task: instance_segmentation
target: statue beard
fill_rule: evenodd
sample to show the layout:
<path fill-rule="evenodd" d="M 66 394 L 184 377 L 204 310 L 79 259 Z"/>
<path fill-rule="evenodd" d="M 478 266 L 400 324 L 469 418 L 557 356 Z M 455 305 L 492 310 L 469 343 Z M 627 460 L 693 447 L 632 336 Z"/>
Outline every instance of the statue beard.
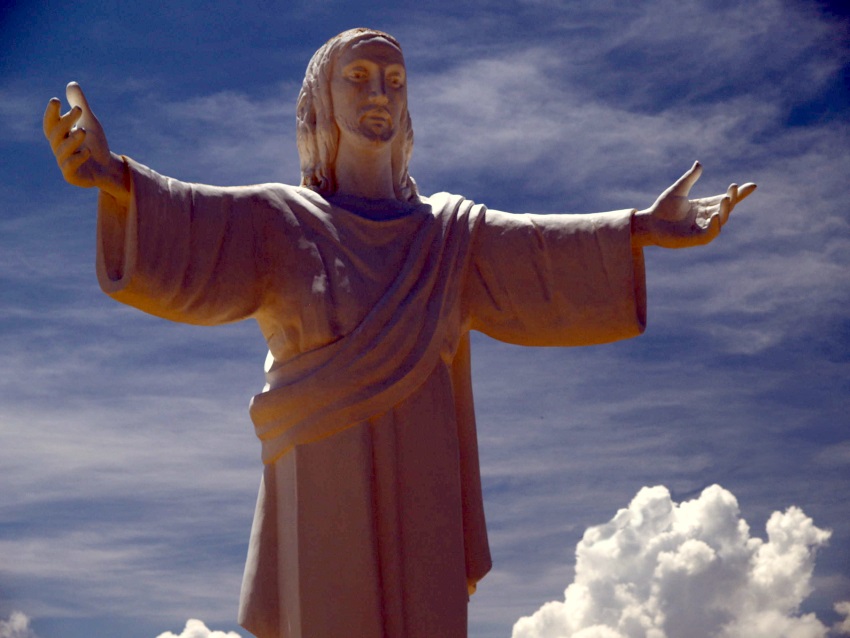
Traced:
<path fill-rule="evenodd" d="M 395 137 L 396 129 L 395 125 L 387 109 L 370 105 L 360 110 L 357 122 L 351 122 L 347 118 L 343 121 L 337 120 L 337 125 L 342 129 L 356 137 L 371 142 L 390 142 Z M 375 113 L 381 113 L 386 116 L 379 119 L 384 123 L 379 125 L 378 120 L 373 120 L 371 115 Z"/>

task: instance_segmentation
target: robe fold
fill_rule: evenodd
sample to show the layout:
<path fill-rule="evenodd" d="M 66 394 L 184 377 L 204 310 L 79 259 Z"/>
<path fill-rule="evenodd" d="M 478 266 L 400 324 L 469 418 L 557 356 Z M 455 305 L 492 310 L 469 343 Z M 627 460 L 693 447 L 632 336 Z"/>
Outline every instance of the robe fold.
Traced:
<path fill-rule="evenodd" d="M 467 585 L 479 581 L 490 568 L 481 489 L 470 374 L 469 330 L 478 330 L 500 340 L 527 345 L 588 345 L 636 336 L 645 326 L 645 291 L 642 252 L 631 247 L 631 210 L 587 215 L 517 215 L 491 210 L 456 195 L 437 194 L 391 218 L 377 220 L 334 205 L 310 189 L 274 184 L 224 188 L 178 182 L 127 159 L 132 175 L 131 204 L 124 210 L 105 194 L 99 198 L 97 272 L 101 288 L 116 300 L 169 320 L 208 325 L 255 318 L 267 340 L 266 386 L 251 402 L 250 412 L 261 446 L 264 469 L 252 530 L 240 604 L 240 624 L 260 638 L 330 638 L 343 635 L 395 638 L 463 638 L 466 634 Z"/>

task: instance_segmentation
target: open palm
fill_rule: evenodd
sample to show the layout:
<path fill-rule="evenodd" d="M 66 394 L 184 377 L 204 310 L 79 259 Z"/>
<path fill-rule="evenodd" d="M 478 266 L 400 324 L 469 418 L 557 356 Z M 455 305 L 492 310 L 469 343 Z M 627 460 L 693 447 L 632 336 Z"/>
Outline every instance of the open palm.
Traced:
<path fill-rule="evenodd" d="M 681 248 L 709 243 L 717 236 L 736 205 L 756 189 L 756 184 L 748 183 L 740 187 L 735 184 L 730 185 L 725 194 L 692 200 L 688 199 L 689 192 L 702 173 L 702 167 L 697 161 L 692 168 L 661 194 L 649 208 L 636 214 L 638 224 L 643 236 L 642 245 L 657 245 L 669 248 Z"/>

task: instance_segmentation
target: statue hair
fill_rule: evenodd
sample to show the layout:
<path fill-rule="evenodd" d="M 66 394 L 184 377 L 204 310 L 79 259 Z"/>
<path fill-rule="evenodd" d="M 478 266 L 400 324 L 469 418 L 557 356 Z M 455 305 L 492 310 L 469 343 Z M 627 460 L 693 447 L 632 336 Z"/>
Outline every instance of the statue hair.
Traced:
<path fill-rule="evenodd" d="M 337 187 L 334 169 L 339 143 L 339 130 L 334 118 L 330 84 L 335 62 L 347 47 L 359 41 L 377 37 L 386 39 L 401 50 L 401 46 L 395 38 L 380 31 L 363 28 L 356 28 L 344 32 L 327 41 L 313 56 L 308 65 L 296 106 L 296 138 L 302 176 L 301 185 L 326 195 L 335 194 Z M 408 167 L 413 148 L 413 131 L 409 111 L 405 108 L 398 126 L 398 132 L 392 142 L 392 170 L 394 190 L 397 198 L 403 201 L 418 201 L 418 192 L 415 182 L 409 175 Z"/>

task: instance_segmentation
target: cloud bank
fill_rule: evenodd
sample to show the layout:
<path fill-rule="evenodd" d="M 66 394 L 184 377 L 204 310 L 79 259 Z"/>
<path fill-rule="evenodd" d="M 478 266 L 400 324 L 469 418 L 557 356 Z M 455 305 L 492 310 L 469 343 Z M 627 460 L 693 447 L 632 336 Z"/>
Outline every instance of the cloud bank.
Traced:
<path fill-rule="evenodd" d="M 211 630 L 201 620 L 193 619 L 188 619 L 186 625 L 182 632 L 178 635 L 171 632 L 166 632 L 161 634 L 156 638 L 242 638 L 237 632 L 226 632 Z"/>
<path fill-rule="evenodd" d="M 667 487 L 643 487 L 626 509 L 621 509 L 609 523 L 589 528 L 577 546 L 575 578 L 565 591 L 565 600 L 545 603 L 536 613 L 515 623 L 512 638 L 663 638 L 667 636 L 688 636 L 692 638 L 775 638 L 779 636 L 798 638 L 824 638 L 830 630 L 813 614 L 799 615 L 800 604 L 810 593 L 816 550 L 827 542 L 832 532 L 817 528 L 801 509 L 792 506 L 783 513 L 774 511 L 767 524 L 767 542 L 752 536 L 732 493 L 716 485 L 706 488 L 698 498 L 678 504 L 673 501 Z M 842 614 L 846 604 L 841 603 L 835 607 Z"/>
<path fill-rule="evenodd" d="M 202 620 L 195 619 L 188 619 L 182 632 L 178 635 L 169 631 L 159 634 L 156 638 L 244 638 L 239 634 L 231 631 L 227 632 L 209 629 Z M 8 620 L 0 620 L 0 638 L 39 638 L 30 627 L 30 617 L 19 611 L 13 611 Z"/>

